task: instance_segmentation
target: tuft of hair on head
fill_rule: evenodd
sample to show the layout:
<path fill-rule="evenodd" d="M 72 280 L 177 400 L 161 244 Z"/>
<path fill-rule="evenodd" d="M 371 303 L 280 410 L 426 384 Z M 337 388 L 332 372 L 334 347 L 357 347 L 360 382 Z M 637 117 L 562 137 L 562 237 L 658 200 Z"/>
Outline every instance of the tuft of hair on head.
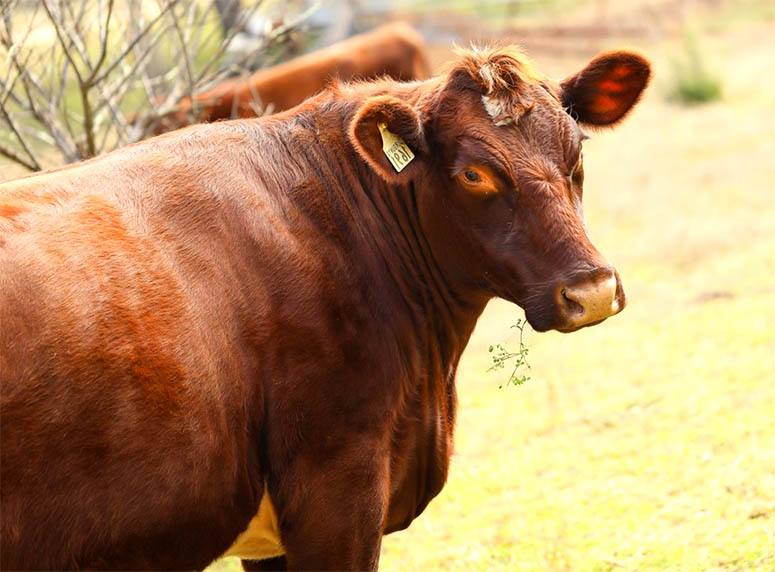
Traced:
<path fill-rule="evenodd" d="M 542 76 L 536 71 L 532 62 L 518 46 L 512 45 L 499 47 L 487 46 L 477 46 L 472 44 L 469 48 L 461 48 L 456 46 L 452 51 L 460 58 L 456 66 L 466 66 L 472 75 L 478 75 L 481 79 L 482 85 L 487 91 L 487 95 L 496 95 L 518 89 L 521 85 L 538 83 Z"/>
<path fill-rule="evenodd" d="M 485 109 L 497 125 L 507 125 L 514 122 L 533 106 L 527 87 L 538 84 L 543 78 L 535 69 L 531 61 L 517 45 L 498 47 L 472 45 L 468 48 L 455 47 L 454 52 L 458 57 L 448 72 L 451 80 L 459 84 L 462 78 L 470 78 L 479 89 Z"/>

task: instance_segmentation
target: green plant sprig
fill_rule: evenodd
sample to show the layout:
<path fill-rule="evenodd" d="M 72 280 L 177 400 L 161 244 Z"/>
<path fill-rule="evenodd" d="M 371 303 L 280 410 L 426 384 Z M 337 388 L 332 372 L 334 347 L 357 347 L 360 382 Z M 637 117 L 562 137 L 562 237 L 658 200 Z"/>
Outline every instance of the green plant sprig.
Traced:
<path fill-rule="evenodd" d="M 524 341 L 524 330 L 527 325 L 527 321 L 519 318 L 516 323 L 510 327 L 519 330 L 519 342 L 518 349 L 514 352 L 507 350 L 503 344 L 497 344 L 489 346 L 489 353 L 491 354 L 492 364 L 488 371 L 493 371 L 503 369 L 508 361 L 515 360 L 509 377 L 505 385 L 513 385 L 517 386 L 522 385 L 532 378 L 526 372 L 532 368 L 527 360 L 529 350 Z M 503 384 L 498 387 L 503 387 Z"/>

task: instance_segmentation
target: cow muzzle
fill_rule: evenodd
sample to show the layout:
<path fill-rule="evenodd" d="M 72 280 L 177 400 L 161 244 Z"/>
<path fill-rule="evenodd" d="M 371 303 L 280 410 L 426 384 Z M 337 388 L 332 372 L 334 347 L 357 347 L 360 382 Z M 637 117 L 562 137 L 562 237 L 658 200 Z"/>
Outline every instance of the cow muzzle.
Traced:
<path fill-rule="evenodd" d="M 624 307 L 626 302 L 623 289 L 617 272 L 612 267 L 602 267 L 581 276 L 576 276 L 572 282 L 558 285 L 555 292 L 555 301 L 557 305 L 560 325 L 556 329 L 562 332 L 572 332 L 582 327 L 594 325 L 620 312 Z"/>

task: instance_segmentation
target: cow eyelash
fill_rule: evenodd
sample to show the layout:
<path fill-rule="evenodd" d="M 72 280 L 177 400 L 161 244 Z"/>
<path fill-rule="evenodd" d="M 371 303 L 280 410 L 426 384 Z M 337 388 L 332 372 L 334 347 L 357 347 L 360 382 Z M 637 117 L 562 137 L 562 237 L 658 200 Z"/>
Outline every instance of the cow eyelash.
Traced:
<path fill-rule="evenodd" d="M 498 189 L 495 179 L 495 175 L 492 173 L 490 168 L 476 165 L 469 165 L 459 170 L 454 176 L 455 178 L 463 188 L 484 196 L 492 195 L 496 193 Z"/>
<path fill-rule="evenodd" d="M 571 180 L 573 179 L 576 173 L 579 168 L 582 168 L 583 160 L 583 152 L 579 152 L 579 157 L 576 163 L 571 169 L 569 175 L 568 175 Z"/>

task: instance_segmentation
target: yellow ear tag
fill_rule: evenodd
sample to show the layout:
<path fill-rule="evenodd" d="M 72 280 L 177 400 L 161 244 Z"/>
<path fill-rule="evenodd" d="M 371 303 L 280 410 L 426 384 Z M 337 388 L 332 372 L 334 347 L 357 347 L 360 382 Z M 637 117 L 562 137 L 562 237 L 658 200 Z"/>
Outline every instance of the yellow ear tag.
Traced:
<path fill-rule="evenodd" d="M 415 157 L 412 151 L 406 144 L 402 138 L 388 130 L 386 124 L 380 122 L 378 125 L 382 139 L 384 153 L 397 172 L 401 172 Z"/>

